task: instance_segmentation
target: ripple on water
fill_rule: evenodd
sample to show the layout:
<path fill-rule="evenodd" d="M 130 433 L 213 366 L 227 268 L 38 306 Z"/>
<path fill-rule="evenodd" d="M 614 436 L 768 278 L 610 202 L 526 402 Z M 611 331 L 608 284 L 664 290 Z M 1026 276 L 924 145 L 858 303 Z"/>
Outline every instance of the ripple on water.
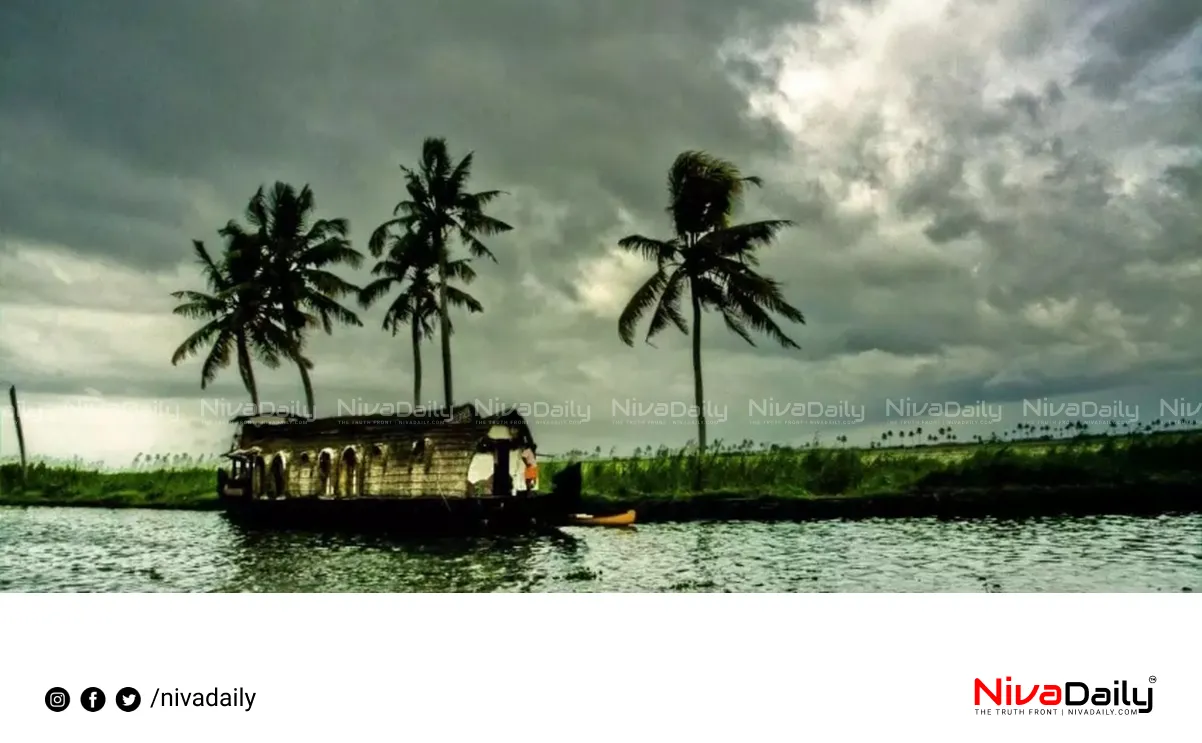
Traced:
<path fill-rule="evenodd" d="M 792 523 L 734 522 L 642 525 L 632 530 L 569 528 L 554 537 L 403 540 L 281 532 L 255 533 L 236 528 L 217 513 L 102 509 L 0 508 L 0 591 L 152 592 L 213 591 L 303 592 L 450 591 L 522 591 L 1027 592 L 1144 592 L 1202 590 L 1202 516 L 1050 518 L 1015 521 L 910 519 Z"/>

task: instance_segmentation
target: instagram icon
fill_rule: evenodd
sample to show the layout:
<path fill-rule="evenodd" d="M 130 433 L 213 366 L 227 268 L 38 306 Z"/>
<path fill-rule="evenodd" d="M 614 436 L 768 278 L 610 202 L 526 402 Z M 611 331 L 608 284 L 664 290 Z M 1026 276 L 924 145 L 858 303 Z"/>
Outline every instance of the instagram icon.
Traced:
<path fill-rule="evenodd" d="M 52 711 L 58 712 L 66 709 L 70 703 L 70 695 L 63 687 L 55 687 L 46 692 L 45 699 L 46 706 Z"/>

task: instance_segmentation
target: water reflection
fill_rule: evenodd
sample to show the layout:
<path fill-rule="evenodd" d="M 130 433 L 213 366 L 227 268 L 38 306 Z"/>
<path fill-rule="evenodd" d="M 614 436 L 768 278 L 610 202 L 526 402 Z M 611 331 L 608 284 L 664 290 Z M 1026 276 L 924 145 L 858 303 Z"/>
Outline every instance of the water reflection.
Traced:
<path fill-rule="evenodd" d="M 642 525 L 633 530 L 574 528 L 526 537 L 412 539 L 247 530 L 230 524 L 220 514 L 96 509 L 0 508 L 0 591 L 503 592 L 534 591 L 731 591 L 932 592 L 1029 591 L 1090 592 L 1202 590 L 1202 516 L 1126 517 L 953 521 L 926 519 L 762 524 L 746 522 Z"/>
<path fill-rule="evenodd" d="M 433 539 L 391 538 L 384 536 L 327 535 L 305 532 L 249 532 L 230 526 L 237 556 L 230 575 L 212 590 L 271 592 L 489 592 L 520 589 L 530 581 L 536 544 L 529 538 L 441 538 Z"/>

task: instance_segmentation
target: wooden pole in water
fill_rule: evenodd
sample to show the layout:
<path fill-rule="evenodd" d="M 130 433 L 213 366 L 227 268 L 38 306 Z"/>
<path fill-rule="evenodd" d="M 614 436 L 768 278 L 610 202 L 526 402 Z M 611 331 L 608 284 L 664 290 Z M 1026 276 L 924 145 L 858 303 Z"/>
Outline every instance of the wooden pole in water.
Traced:
<path fill-rule="evenodd" d="M 25 444 L 19 410 L 15 385 L 10 385 L 10 400 L 12 407 L 21 461 L 22 482 L 24 483 L 26 479 L 27 464 Z"/>

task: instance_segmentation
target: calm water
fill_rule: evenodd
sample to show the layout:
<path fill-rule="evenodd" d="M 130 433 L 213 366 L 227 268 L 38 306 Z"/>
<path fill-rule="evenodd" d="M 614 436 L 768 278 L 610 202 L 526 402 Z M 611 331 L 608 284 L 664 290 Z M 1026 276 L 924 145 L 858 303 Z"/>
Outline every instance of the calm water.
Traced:
<path fill-rule="evenodd" d="M 632 530 L 569 527 L 562 535 L 499 539 L 389 540 L 293 533 L 250 533 L 233 526 L 218 513 L 39 508 L 0 508 L 0 591 L 321 591 L 686 591 L 977 592 L 981 591 L 1132 592 L 1202 590 L 1202 516 L 1118 517 L 946 522 L 928 519 L 763 524 L 746 522 L 645 525 Z"/>

